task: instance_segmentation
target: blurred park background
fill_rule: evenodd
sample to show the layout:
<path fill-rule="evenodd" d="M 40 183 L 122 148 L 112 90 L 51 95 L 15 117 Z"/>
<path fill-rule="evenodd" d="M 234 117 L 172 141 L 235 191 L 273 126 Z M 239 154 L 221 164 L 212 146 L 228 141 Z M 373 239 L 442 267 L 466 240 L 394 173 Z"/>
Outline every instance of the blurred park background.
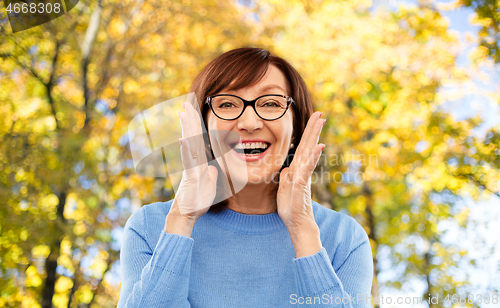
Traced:
<path fill-rule="evenodd" d="M 261 1 L 207 0 L 102 0 L 80 2 L 73 10 L 53 22 L 12 34 L 4 5 L 0 5 L 0 263 L 0 307 L 114 307 L 119 299 L 120 273 L 119 253 L 122 230 L 131 213 L 147 203 L 170 200 L 174 195 L 167 179 L 146 177 L 136 174 L 128 145 L 127 125 L 138 113 L 168 99 L 187 94 L 192 81 L 203 66 L 225 51 L 242 46 L 260 46 L 290 61 L 305 78 L 316 108 L 328 119 L 320 139 L 328 145 L 318 167 L 327 176 L 313 184 L 314 199 L 328 207 L 354 216 L 368 233 L 373 250 L 375 273 L 372 296 L 391 295 L 415 296 L 427 300 L 428 295 L 490 296 L 490 305 L 467 302 L 461 306 L 500 307 L 491 303 L 491 296 L 500 289 L 500 93 L 500 3 L 494 0 L 461 0 L 457 2 L 341 0 L 265 0 Z M 435 307 L 458 306 L 440 301 Z M 381 307 L 404 307 L 382 303 Z M 428 307 L 427 303 L 405 306 Z"/>

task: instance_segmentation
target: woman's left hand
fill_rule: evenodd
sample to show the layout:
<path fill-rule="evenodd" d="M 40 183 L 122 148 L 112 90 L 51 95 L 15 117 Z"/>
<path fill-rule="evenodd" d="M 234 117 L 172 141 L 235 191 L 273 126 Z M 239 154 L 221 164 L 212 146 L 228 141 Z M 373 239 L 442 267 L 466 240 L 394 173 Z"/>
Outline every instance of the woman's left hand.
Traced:
<path fill-rule="evenodd" d="M 321 249 L 321 243 L 319 237 L 319 228 L 315 222 L 312 208 L 311 185 L 311 176 L 320 157 L 321 153 L 325 146 L 324 144 L 318 144 L 319 136 L 322 128 L 326 120 L 320 118 L 322 112 L 315 112 L 311 116 L 308 122 L 294 156 L 292 162 L 289 167 L 283 169 L 280 174 L 280 179 L 277 197 L 277 206 L 278 214 L 285 224 L 289 232 L 297 257 L 309 255 L 316 253 Z"/>

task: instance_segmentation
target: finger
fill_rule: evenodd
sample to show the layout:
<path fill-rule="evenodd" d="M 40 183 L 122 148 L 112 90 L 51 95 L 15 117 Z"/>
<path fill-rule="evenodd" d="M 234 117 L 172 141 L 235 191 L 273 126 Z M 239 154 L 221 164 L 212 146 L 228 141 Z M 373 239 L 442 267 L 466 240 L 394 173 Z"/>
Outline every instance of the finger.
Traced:
<path fill-rule="evenodd" d="M 327 120 L 321 119 L 319 121 L 315 123 L 314 130 L 313 130 L 309 139 L 304 140 L 303 158 L 305 158 L 300 162 L 305 163 L 312 157 L 314 157 L 314 153 L 316 153 L 316 152 L 321 131 L 323 126 L 326 121 Z"/>
<path fill-rule="evenodd" d="M 281 189 L 284 184 L 285 186 L 285 182 L 287 181 L 289 171 L 289 167 L 286 167 L 281 170 L 280 174 L 279 189 Z"/>
<path fill-rule="evenodd" d="M 208 166 L 208 173 L 207 171 L 210 181 L 210 182 L 213 186 L 213 190 L 215 191 L 217 187 L 217 183 L 218 173 L 217 167 L 216 167 L 212 165 L 210 166 Z"/>
<path fill-rule="evenodd" d="M 182 135 L 184 142 L 188 144 L 189 152 L 191 156 L 195 161 L 194 164 L 197 165 L 202 165 L 204 162 L 206 165 L 207 161 L 206 156 L 205 156 L 203 136 L 198 134 L 199 135 L 193 134 L 193 120 L 189 121 L 189 117 L 186 113 L 179 112 L 178 114 L 181 121 Z"/>
<path fill-rule="evenodd" d="M 192 136 L 191 127 L 190 123 L 189 118 L 185 112 L 178 112 L 178 115 L 180 120 L 181 126 L 182 138 L 188 138 Z"/>
<path fill-rule="evenodd" d="M 193 137 L 191 130 L 192 125 L 190 125 L 189 121 L 189 117 L 185 114 L 187 113 L 178 112 L 178 116 L 179 116 L 181 122 L 182 138 L 184 145 L 184 147 L 180 146 L 182 151 L 183 147 L 185 152 L 185 154 L 190 153 L 191 159 L 198 156 L 197 150 L 195 146 L 195 142 L 193 142 Z M 193 166 L 190 162 L 189 165 L 191 169 Z M 186 166 L 184 169 L 187 170 Z"/>
<path fill-rule="evenodd" d="M 203 138 L 203 134 L 202 125 L 198 111 L 194 108 L 191 102 L 184 102 L 183 105 L 186 111 L 186 116 L 190 121 L 190 126 L 189 130 L 191 135 L 189 140 L 192 154 L 198 157 L 200 162 L 206 163 L 207 161 L 205 155 L 204 156 L 205 150 L 205 143 Z"/>
<path fill-rule="evenodd" d="M 195 166 L 196 168 L 196 162 L 195 162 L 191 153 L 189 144 L 185 138 L 180 138 L 179 140 L 181 152 L 181 158 L 183 167 L 185 171 L 191 170 L 192 171 Z"/>
<path fill-rule="evenodd" d="M 322 114 L 321 112 L 317 111 L 312 114 L 309 119 L 303 132 L 302 137 L 298 145 L 297 150 L 298 151 L 305 146 L 303 140 L 307 140 L 310 139 L 313 130 L 316 123 L 319 121 Z"/>
<path fill-rule="evenodd" d="M 313 153 L 308 160 L 304 165 L 304 167 L 302 175 L 303 176 L 302 180 L 307 181 L 309 180 L 321 156 L 321 154 L 325 147 L 325 144 L 319 144 L 314 147 Z"/>
<path fill-rule="evenodd" d="M 195 124 L 197 124 L 196 129 L 195 131 L 200 133 L 201 135 L 202 131 L 200 114 L 193 104 L 197 102 L 195 102 L 193 103 L 188 101 L 184 103 L 186 106 L 186 110 L 190 117 L 191 118 L 194 120 Z"/>
<path fill-rule="evenodd" d="M 322 127 L 326 120 L 320 118 L 322 112 L 315 112 L 310 118 L 302 136 L 296 151 L 294 161 L 297 156 L 297 161 L 300 165 L 307 161 L 310 158 L 314 148 L 318 143 Z"/>
<path fill-rule="evenodd" d="M 199 135 L 203 134 L 203 129 L 202 129 L 200 116 L 198 112 L 191 103 L 192 102 L 184 102 L 183 105 L 186 111 L 186 115 L 190 120 L 192 125 L 191 128 L 193 135 Z"/>
<path fill-rule="evenodd" d="M 317 112 L 311 116 L 310 120 L 309 120 L 303 135 L 299 143 L 297 150 L 303 152 L 309 157 L 309 155 L 314 147 L 318 142 L 320 133 L 323 126 L 326 120 L 321 118 L 321 112 Z"/>

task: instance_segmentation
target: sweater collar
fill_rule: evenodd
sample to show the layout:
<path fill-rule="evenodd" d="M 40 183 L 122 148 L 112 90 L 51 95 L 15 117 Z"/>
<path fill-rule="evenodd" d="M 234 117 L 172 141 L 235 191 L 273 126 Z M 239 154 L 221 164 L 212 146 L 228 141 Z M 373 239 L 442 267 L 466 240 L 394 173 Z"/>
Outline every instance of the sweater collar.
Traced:
<path fill-rule="evenodd" d="M 223 228 L 238 232 L 244 233 L 259 234 L 272 232 L 286 227 L 284 223 L 279 216 L 277 212 L 259 215 L 245 214 L 240 213 L 227 208 L 225 208 L 219 212 L 215 212 L 210 210 L 205 214 L 211 221 Z"/>

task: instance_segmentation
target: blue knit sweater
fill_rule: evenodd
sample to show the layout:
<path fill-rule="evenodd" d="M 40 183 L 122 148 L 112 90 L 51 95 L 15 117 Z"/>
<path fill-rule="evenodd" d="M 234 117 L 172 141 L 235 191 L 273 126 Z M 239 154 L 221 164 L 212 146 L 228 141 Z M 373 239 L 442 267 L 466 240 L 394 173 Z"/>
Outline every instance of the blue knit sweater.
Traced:
<path fill-rule="evenodd" d="M 314 217 L 320 229 L 320 236 L 323 248 L 314 255 L 296 258 L 291 240 L 285 225 L 276 212 L 263 215 L 246 215 L 227 209 L 217 213 L 209 211 L 198 219 L 190 237 L 166 233 L 164 229 L 165 219 L 172 202 L 148 204 L 134 213 L 126 223 L 120 258 L 122 273 L 121 293 L 118 307 L 176 307 L 232 308 L 239 307 L 371 307 L 370 293 L 373 275 L 372 253 L 366 232 L 353 218 L 326 208 L 313 201 Z"/>

